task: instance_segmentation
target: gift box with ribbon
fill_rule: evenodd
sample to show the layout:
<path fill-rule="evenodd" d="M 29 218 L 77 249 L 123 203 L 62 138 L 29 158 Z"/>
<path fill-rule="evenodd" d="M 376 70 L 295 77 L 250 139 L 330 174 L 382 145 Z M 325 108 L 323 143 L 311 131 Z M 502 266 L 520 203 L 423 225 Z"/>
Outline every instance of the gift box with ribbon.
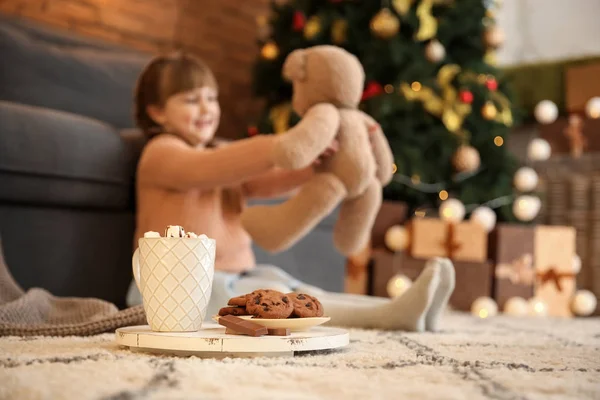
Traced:
<path fill-rule="evenodd" d="M 499 307 L 503 309 L 506 301 L 512 297 L 521 297 L 527 299 L 535 296 L 547 304 L 548 314 L 554 316 L 571 316 L 570 303 L 576 288 L 575 279 L 576 275 L 573 269 L 573 261 L 575 254 L 575 228 L 566 226 L 550 226 L 544 225 L 530 226 L 507 224 L 499 224 L 491 236 L 490 245 L 490 255 L 496 264 L 495 268 L 494 295 Z"/>
<path fill-rule="evenodd" d="M 535 296 L 544 301 L 547 306 L 549 316 L 568 317 L 572 316 L 571 302 L 576 290 L 576 272 L 573 266 L 573 261 L 576 254 L 576 235 L 575 228 L 566 226 L 536 226 L 534 241 L 534 263 L 536 275 L 535 286 Z"/>
<path fill-rule="evenodd" d="M 409 226 L 411 234 L 410 256 L 419 259 L 428 259 L 434 257 L 448 257 L 454 261 L 479 262 L 486 262 L 487 258 L 488 235 L 484 228 L 476 223 L 468 221 L 457 223 L 449 222 L 441 219 L 433 218 L 415 218 L 410 221 Z"/>
<path fill-rule="evenodd" d="M 535 227 L 512 224 L 498 224 L 490 238 L 490 256 L 495 262 L 494 298 L 502 310 L 507 300 L 513 297 L 521 297 L 527 299 L 533 296 L 535 275 L 533 261 Z"/>

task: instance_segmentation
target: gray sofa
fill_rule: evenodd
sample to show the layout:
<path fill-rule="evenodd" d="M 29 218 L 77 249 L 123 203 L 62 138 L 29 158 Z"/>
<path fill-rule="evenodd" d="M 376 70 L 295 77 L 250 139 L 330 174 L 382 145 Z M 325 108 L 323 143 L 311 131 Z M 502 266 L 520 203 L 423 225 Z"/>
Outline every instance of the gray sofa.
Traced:
<path fill-rule="evenodd" d="M 8 265 L 16 279 L 24 288 L 42 287 L 59 296 L 89 296 L 105 299 L 123 307 L 131 273 L 130 265 L 134 227 L 134 179 L 137 160 L 144 141 L 139 132 L 133 128 L 131 96 L 135 80 L 150 56 L 89 39 L 66 34 L 0 14 L 0 195 L 0 233 Z M 344 259 L 333 250 L 331 234 L 334 213 L 294 248 L 274 256 L 255 247 L 259 262 L 276 264 L 308 282 L 337 292 L 343 287 Z"/>

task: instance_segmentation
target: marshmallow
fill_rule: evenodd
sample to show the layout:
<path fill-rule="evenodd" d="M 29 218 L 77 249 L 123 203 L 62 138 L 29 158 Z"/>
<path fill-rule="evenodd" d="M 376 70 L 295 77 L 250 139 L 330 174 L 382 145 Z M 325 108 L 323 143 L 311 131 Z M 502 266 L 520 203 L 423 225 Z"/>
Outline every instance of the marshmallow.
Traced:
<path fill-rule="evenodd" d="M 183 237 L 185 236 L 185 232 L 183 228 L 183 227 L 176 225 L 169 225 L 166 230 L 165 233 L 165 237 Z"/>
<path fill-rule="evenodd" d="M 199 236 L 193 232 L 187 232 L 185 236 L 185 237 L 190 238 L 196 238 Z"/>
<path fill-rule="evenodd" d="M 149 231 L 144 233 L 144 238 L 159 238 L 161 237 L 159 233 L 154 231 Z"/>

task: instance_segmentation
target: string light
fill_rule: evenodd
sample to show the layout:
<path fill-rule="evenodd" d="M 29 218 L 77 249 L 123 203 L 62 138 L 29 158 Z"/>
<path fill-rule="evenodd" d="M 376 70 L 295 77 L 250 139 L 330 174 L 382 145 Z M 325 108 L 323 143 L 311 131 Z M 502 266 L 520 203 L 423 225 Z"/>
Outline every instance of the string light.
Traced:
<path fill-rule="evenodd" d="M 394 181 L 405 185 L 425 193 L 438 193 L 443 190 L 447 188 L 445 184 L 441 182 L 439 183 L 422 183 L 419 175 L 415 174 L 409 177 L 405 175 L 395 175 L 393 178 Z M 459 183 L 476 175 L 483 169 L 481 168 L 473 171 L 463 172 L 457 174 L 453 176 L 452 182 Z"/>
<path fill-rule="evenodd" d="M 502 137 L 498 136 L 497 135 L 494 139 L 494 144 L 499 147 L 503 145 L 504 141 Z"/>
<path fill-rule="evenodd" d="M 426 211 L 424 210 L 416 210 L 415 213 L 414 213 L 416 217 L 425 217 L 426 215 Z"/>
<path fill-rule="evenodd" d="M 389 84 L 386 84 L 384 88 L 385 92 L 389 94 L 393 93 L 394 89 L 393 85 Z"/>
<path fill-rule="evenodd" d="M 411 84 L 411 89 L 414 91 L 418 91 L 420 90 L 422 86 L 420 82 L 416 81 Z"/>
<path fill-rule="evenodd" d="M 446 185 L 442 182 L 436 183 L 424 183 L 420 182 L 420 176 L 416 174 L 410 177 L 403 175 L 396 175 L 392 178 L 395 182 L 403 184 L 424 193 L 437 193 L 441 200 L 447 200 L 448 193 L 446 189 Z M 516 196 L 517 195 L 511 194 L 492 199 L 482 204 L 471 204 L 465 205 L 465 212 L 470 213 L 477 208 L 481 206 L 488 207 L 492 209 L 496 209 L 513 203 Z M 484 168 L 482 167 L 474 171 L 456 174 L 452 180 L 453 183 L 460 183 L 480 173 Z M 427 210 L 437 210 L 433 208 L 423 208 L 414 212 L 416 217 L 425 217 Z M 445 196 L 446 198 L 441 198 Z"/>

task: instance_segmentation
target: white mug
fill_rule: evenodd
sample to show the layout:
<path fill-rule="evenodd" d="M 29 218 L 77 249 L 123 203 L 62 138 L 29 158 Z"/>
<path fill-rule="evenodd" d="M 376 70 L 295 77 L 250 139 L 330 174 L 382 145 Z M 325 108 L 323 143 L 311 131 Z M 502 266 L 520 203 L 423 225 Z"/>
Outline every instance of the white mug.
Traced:
<path fill-rule="evenodd" d="M 138 241 L 139 246 L 134 253 L 132 260 L 133 274 L 141 294 L 148 323 L 153 331 L 170 332 L 190 332 L 199 330 L 205 317 L 212 291 L 216 245 L 216 241 L 202 235 L 197 238 L 175 238 L 171 237 L 141 238 Z"/>

